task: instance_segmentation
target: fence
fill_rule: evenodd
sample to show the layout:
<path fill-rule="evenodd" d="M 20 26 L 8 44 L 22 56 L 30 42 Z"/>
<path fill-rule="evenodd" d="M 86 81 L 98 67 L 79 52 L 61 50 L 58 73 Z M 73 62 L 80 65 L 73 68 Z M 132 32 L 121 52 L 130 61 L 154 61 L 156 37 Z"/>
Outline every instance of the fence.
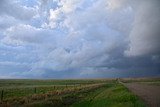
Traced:
<path fill-rule="evenodd" d="M 76 87 L 80 87 L 83 85 L 81 84 L 66 85 L 68 84 L 62 86 L 58 85 L 57 86 L 53 85 L 55 86 L 40 87 L 30 87 L 16 88 L 2 89 L 0 89 L 0 99 L 2 102 L 5 98 L 9 98 L 14 96 L 16 97 L 25 96 L 31 94 L 35 94 L 44 93 L 55 90 L 61 90 L 67 88 L 65 89 L 69 88 L 73 88 L 76 89 Z"/>

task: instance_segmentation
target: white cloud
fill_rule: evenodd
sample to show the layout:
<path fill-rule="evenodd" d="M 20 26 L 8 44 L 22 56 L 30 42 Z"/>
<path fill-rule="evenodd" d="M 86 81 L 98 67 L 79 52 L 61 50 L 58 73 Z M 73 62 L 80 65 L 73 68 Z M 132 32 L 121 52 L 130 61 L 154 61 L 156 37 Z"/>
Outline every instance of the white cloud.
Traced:
<path fill-rule="evenodd" d="M 4 15 L 0 17 L 0 30 L 2 30 L 2 31 L 9 27 L 19 23 L 19 21 L 18 21 L 13 17 L 5 15 Z"/>
<path fill-rule="evenodd" d="M 111 12 L 113 10 L 117 10 L 121 8 L 125 8 L 123 7 L 127 6 L 128 2 L 128 0 L 117 0 L 119 1 L 115 0 L 108 0 L 107 3 L 107 8 L 111 9 Z"/>
<path fill-rule="evenodd" d="M 20 24 L 19 25 L 13 26 L 7 29 L 6 30 L 4 34 L 5 34 L 5 37 L 1 40 L 3 43 L 15 45 L 31 44 L 41 44 L 45 42 L 50 41 L 51 37 L 52 39 L 57 37 L 60 34 L 58 34 L 54 31 L 49 30 L 40 28 L 37 28 L 30 25 Z M 53 39 L 52 42 L 54 41 Z"/>
<path fill-rule="evenodd" d="M 58 25 L 57 21 L 58 22 L 60 19 L 61 21 L 62 15 L 61 10 L 59 9 L 55 9 L 57 10 L 50 9 L 49 23 L 49 25 L 48 26 L 52 28 L 56 28 Z"/>
<path fill-rule="evenodd" d="M 6 15 L 12 16 L 19 19 L 23 20 L 27 20 L 31 19 L 35 14 L 36 16 L 36 9 L 32 7 L 28 7 L 20 5 L 18 2 L 10 0 L 1 0 L 0 3 L 0 14 L 3 15 L 3 14 Z"/>
<path fill-rule="evenodd" d="M 37 29 L 29 25 L 25 25 L 21 24 L 20 25 L 14 26 L 11 27 L 6 30 L 5 35 L 6 35 L 2 41 L 8 44 L 14 44 L 18 45 L 28 42 L 32 43 L 33 42 L 40 42 L 39 38 L 37 37 L 42 35 L 40 35 L 39 36 L 37 32 L 41 30 L 39 29 Z"/>

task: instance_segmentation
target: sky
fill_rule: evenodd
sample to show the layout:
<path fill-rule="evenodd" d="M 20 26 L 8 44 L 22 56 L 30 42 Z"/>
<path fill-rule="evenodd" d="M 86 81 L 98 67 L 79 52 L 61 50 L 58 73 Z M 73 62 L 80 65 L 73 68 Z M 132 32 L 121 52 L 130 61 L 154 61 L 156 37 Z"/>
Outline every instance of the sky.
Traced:
<path fill-rule="evenodd" d="M 125 77 L 157 76 L 160 76 L 160 9 L 160 0 L 0 0 L 0 78 L 62 78 L 102 78 Z"/>

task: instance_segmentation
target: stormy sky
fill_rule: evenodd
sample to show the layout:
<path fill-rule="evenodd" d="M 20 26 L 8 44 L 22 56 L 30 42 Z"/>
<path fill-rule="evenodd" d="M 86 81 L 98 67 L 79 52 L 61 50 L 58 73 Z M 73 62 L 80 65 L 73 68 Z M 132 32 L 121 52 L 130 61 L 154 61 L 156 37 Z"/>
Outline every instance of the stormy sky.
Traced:
<path fill-rule="evenodd" d="M 96 78 L 119 77 L 159 76 L 160 76 L 160 0 L 0 0 L 0 78 Z"/>

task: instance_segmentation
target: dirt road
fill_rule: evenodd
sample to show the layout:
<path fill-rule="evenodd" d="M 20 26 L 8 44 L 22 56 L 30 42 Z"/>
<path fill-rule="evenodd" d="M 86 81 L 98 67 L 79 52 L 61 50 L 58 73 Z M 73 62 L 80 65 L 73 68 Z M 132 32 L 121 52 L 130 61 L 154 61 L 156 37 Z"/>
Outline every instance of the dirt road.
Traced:
<path fill-rule="evenodd" d="M 148 107 L 160 107 L 160 86 L 151 85 L 139 83 L 123 83 L 126 87 L 141 98 L 150 106 Z"/>

